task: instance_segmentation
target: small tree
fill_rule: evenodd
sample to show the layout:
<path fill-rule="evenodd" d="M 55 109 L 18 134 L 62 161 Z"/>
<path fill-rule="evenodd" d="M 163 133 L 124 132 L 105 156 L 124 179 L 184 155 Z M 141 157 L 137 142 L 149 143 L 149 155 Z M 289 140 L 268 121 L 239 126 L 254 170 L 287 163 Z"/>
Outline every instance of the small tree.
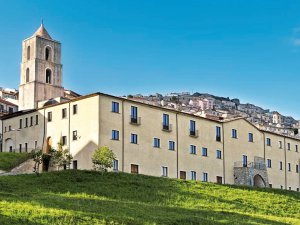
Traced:
<path fill-rule="evenodd" d="M 58 144 L 57 150 L 53 149 L 52 148 L 50 152 L 51 158 L 51 166 L 57 166 L 57 169 L 60 170 L 60 168 L 66 166 L 67 169 L 71 168 L 70 167 L 71 162 L 73 158 L 73 157 L 70 153 L 68 149 L 63 149 L 62 144 L 60 141 Z"/>
<path fill-rule="evenodd" d="M 94 165 L 95 170 L 98 170 L 102 172 L 106 172 L 109 167 L 110 169 L 113 165 L 113 160 L 115 160 L 115 154 L 106 146 L 102 146 L 104 147 L 98 147 L 92 156 L 92 161 Z"/>
<path fill-rule="evenodd" d="M 43 157 L 43 155 L 42 150 L 36 149 L 32 151 L 32 156 L 33 160 L 35 163 L 33 169 L 33 171 L 38 177 L 39 173 L 39 168 L 42 163 Z"/>

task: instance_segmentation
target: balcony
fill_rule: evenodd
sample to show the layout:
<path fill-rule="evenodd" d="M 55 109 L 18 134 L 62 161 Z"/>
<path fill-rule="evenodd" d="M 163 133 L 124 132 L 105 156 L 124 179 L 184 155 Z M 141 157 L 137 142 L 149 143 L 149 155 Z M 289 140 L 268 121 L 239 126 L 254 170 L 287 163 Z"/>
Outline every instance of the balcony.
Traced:
<path fill-rule="evenodd" d="M 266 167 L 265 163 L 259 162 L 249 162 L 237 161 L 239 162 L 235 162 L 234 165 L 235 168 L 248 168 L 260 170 L 266 170 Z"/>
<path fill-rule="evenodd" d="M 135 125 L 140 125 L 141 123 L 141 117 L 134 117 L 130 116 L 129 118 L 130 124 Z"/>
<path fill-rule="evenodd" d="M 198 136 L 198 130 L 190 130 L 189 132 L 189 136 L 192 137 L 197 138 Z"/>
<path fill-rule="evenodd" d="M 172 130 L 172 124 L 162 124 L 162 130 L 167 132 L 171 132 Z"/>

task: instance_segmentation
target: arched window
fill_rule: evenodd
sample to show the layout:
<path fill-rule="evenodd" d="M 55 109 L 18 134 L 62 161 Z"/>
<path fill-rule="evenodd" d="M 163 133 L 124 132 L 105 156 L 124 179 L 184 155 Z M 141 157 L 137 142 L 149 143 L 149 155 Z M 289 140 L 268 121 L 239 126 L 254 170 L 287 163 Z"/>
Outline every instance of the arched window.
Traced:
<path fill-rule="evenodd" d="M 30 60 L 30 46 L 28 46 L 27 49 L 27 60 Z"/>
<path fill-rule="evenodd" d="M 52 76 L 52 71 L 50 69 L 46 69 L 46 83 L 51 84 Z"/>
<path fill-rule="evenodd" d="M 28 67 L 26 70 L 26 83 L 30 82 L 29 81 L 30 71 Z"/>
<path fill-rule="evenodd" d="M 47 61 L 51 60 L 51 56 L 52 58 L 51 53 L 51 48 L 50 47 L 46 47 L 45 52 L 45 60 Z"/>

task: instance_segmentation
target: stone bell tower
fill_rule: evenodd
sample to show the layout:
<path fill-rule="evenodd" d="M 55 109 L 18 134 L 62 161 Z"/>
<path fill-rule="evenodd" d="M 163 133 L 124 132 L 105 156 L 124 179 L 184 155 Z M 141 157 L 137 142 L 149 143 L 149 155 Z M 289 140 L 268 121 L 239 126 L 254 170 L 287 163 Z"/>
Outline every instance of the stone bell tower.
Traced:
<path fill-rule="evenodd" d="M 42 23 L 38 30 L 31 37 L 24 40 L 22 44 L 22 52 L 21 75 L 19 90 L 19 110 L 34 109 L 38 107 L 38 102 L 63 96 L 64 90 L 62 86 L 62 75 L 61 52 L 61 46 L 60 42 L 53 40 Z"/>

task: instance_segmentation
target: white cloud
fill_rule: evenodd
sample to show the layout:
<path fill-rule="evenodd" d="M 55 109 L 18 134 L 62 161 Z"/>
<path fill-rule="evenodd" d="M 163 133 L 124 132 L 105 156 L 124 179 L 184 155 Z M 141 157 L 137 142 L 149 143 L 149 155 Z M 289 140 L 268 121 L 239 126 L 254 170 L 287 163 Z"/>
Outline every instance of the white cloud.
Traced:
<path fill-rule="evenodd" d="M 293 41 L 293 45 L 296 46 L 300 46 L 300 38 L 294 38 Z"/>

